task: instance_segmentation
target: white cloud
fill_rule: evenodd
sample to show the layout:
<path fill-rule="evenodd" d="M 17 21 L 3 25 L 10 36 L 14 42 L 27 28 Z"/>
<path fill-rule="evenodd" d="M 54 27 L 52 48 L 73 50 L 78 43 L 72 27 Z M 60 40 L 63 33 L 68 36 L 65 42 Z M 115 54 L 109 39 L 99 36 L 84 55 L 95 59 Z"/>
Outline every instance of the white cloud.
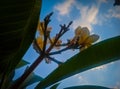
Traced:
<path fill-rule="evenodd" d="M 58 20 L 61 21 L 63 20 L 64 22 L 64 19 L 71 19 L 69 18 L 62 18 L 62 16 L 68 16 L 72 13 L 73 14 L 75 9 L 76 10 L 77 10 L 80 15 L 76 15 L 79 16 L 74 20 L 73 21 L 72 28 L 75 29 L 80 25 L 82 27 L 88 27 L 91 32 L 93 29 L 93 25 L 99 24 L 100 25 L 109 20 L 109 19 L 114 17 L 115 18 L 119 18 L 120 20 L 120 7 L 114 7 L 104 13 L 100 13 L 99 12 L 100 7 L 99 9 L 100 6 L 101 8 L 101 4 L 106 3 L 108 4 L 108 0 L 101 0 L 95 1 L 97 2 L 91 5 L 81 5 L 83 4 L 75 0 L 66 0 L 62 3 L 60 3 L 54 6 L 54 10 L 58 11 Z M 74 9 L 71 8 L 74 7 Z M 99 13 L 99 15 L 97 14 Z"/>
<path fill-rule="evenodd" d="M 80 75 L 81 74 L 78 74 L 74 75 L 74 78 L 78 79 L 78 82 L 76 83 L 81 84 L 89 84 L 89 83 L 85 77 Z"/>
<path fill-rule="evenodd" d="M 109 1 L 105 0 L 98 0 L 98 4 L 107 3 Z"/>
<path fill-rule="evenodd" d="M 77 28 L 75 27 L 81 25 L 83 27 L 87 27 L 91 30 L 90 31 L 92 30 L 92 26 L 93 24 L 97 24 L 98 20 L 97 19 L 97 15 L 99 11 L 99 8 L 94 5 L 90 7 L 88 6 L 83 6 L 79 4 L 80 5 L 76 5 L 78 10 L 80 11 L 78 12 L 82 15 L 79 17 L 79 19 L 74 20 L 73 27 L 73 29 Z"/>
<path fill-rule="evenodd" d="M 120 89 L 120 82 L 117 82 L 115 87 L 112 89 Z"/>
<path fill-rule="evenodd" d="M 68 15 L 71 10 L 72 3 L 73 5 L 75 1 L 76 0 L 66 0 L 65 2 L 57 4 L 54 8 L 57 12 L 58 10 L 59 15 L 65 16 L 63 15 Z"/>
<path fill-rule="evenodd" d="M 109 65 L 112 65 L 116 62 L 110 62 L 112 63 L 105 64 L 91 69 L 92 70 L 99 70 L 107 68 Z"/>
<path fill-rule="evenodd" d="M 106 15 L 108 18 L 116 18 L 120 19 L 120 7 L 116 7 L 111 9 L 110 9 Z"/>
<path fill-rule="evenodd" d="M 98 0 L 97 3 L 98 5 L 93 4 L 92 6 L 86 5 L 88 6 L 84 6 L 80 3 L 74 0 L 67 0 L 62 3 L 60 3 L 55 6 L 54 7 L 55 10 L 58 11 L 58 18 L 59 22 L 61 20 L 60 17 L 63 16 L 69 16 L 70 12 L 74 12 L 72 9 L 72 7 L 76 7 L 74 9 L 78 10 L 78 14 L 80 14 L 80 16 L 76 19 L 73 21 L 72 28 L 74 29 L 78 27 L 76 26 L 80 26 L 79 25 L 83 27 L 88 27 L 91 32 L 92 28 L 93 30 L 92 25 L 100 23 L 99 22 L 97 18 L 97 15 L 99 11 L 99 7 L 102 3 L 106 3 L 108 1 L 104 0 Z"/>
<path fill-rule="evenodd" d="M 92 70 L 99 70 L 107 68 L 107 65 L 101 65 L 103 66 L 99 66 L 91 69 Z"/>

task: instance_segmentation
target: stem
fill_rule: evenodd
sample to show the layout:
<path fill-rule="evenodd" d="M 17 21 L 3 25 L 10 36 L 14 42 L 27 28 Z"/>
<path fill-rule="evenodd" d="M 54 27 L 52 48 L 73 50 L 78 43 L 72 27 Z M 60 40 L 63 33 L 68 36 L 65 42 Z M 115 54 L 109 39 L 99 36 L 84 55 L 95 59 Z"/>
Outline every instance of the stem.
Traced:
<path fill-rule="evenodd" d="M 71 44 L 67 44 L 68 46 L 60 50 L 53 52 L 49 53 L 49 55 L 53 55 L 62 53 L 62 52 L 73 48 L 74 49 L 78 49 L 82 48 L 80 45 L 80 47 L 77 45 Z M 65 45 L 66 45 L 66 44 L 65 43 Z M 64 45 L 63 44 L 63 46 L 64 46 Z"/>
<path fill-rule="evenodd" d="M 49 56 L 47 58 L 51 59 L 53 61 L 59 65 L 64 63 L 62 62 L 61 62 Z"/>
<path fill-rule="evenodd" d="M 60 54 L 60 53 L 69 49 L 70 49 L 69 45 L 68 47 L 61 49 L 61 50 L 49 53 L 49 55 Z"/>
<path fill-rule="evenodd" d="M 66 46 L 70 43 L 64 43 L 62 44 L 58 44 L 54 46 Z"/>
<path fill-rule="evenodd" d="M 46 45 L 48 36 L 47 29 L 48 23 L 51 21 L 50 18 L 52 16 L 53 12 L 51 12 L 51 13 L 47 15 L 44 19 L 45 25 L 44 23 L 45 28 L 43 29 L 44 33 L 44 43 L 43 46 L 44 44 L 43 49 L 43 53 L 45 53 Z"/>
<path fill-rule="evenodd" d="M 48 38 L 51 44 L 53 44 L 52 40 L 51 39 L 50 35 L 49 34 Z"/>
<path fill-rule="evenodd" d="M 16 81 L 12 84 L 14 85 L 12 85 L 7 89 L 19 89 L 20 85 L 22 85 L 22 84 L 29 75 L 31 72 L 32 74 L 32 72 L 40 63 L 43 59 L 44 57 L 44 55 L 42 55 L 38 57 L 34 63 L 30 66 L 28 70 L 26 70 L 22 76 Z"/>

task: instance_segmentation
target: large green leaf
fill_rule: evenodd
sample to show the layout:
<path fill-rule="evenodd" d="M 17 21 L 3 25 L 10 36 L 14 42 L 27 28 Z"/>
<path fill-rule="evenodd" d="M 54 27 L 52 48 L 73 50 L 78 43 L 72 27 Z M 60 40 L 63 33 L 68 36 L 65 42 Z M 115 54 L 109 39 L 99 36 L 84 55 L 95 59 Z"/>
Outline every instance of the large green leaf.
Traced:
<path fill-rule="evenodd" d="M 71 76 L 77 73 L 82 72 L 89 69 L 105 64 L 119 59 L 120 57 L 120 36 L 119 36 L 109 39 L 103 41 L 96 44 L 81 52 L 71 58 L 65 63 L 63 64 L 54 71 L 47 77 L 37 85 L 36 89 L 41 89 L 46 87 L 54 83 Z"/>
<path fill-rule="evenodd" d="M 6 72 L 4 71 L 10 72 L 15 68 L 24 55 L 27 49 L 28 49 L 34 38 L 38 21 L 40 12 L 41 4 L 41 0 L 1 0 L 0 3 L 0 41 L 0 73 Z"/>
<path fill-rule="evenodd" d="M 101 86 L 97 86 L 89 85 L 86 85 L 82 86 L 76 86 L 65 88 L 63 89 L 112 89 L 110 88 L 105 87 Z"/>

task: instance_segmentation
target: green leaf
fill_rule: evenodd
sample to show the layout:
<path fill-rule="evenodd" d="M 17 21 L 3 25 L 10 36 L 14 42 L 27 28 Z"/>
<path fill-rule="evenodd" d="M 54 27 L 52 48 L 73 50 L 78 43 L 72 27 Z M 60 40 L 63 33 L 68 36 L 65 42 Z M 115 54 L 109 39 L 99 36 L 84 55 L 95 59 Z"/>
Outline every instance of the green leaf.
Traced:
<path fill-rule="evenodd" d="M 43 78 L 37 75 L 33 72 L 27 77 L 27 78 L 21 86 L 21 88 L 19 89 L 24 89 L 28 86 L 32 84 L 40 81 L 44 79 Z M 27 70 L 29 67 L 26 68 L 26 69 Z M 16 81 L 17 81 L 17 80 L 16 79 Z"/>
<path fill-rule="evenodd" d="M 20 68 L 30 63 L 24 60 L 21 60 L 18 64 L 16 68 Z"/>
<path fill-rule="evenodd" d="M 105 87 L 101 86 L 97 86 L 89 85 L 86 85 L 82 86 L 76 86 L 65 88 L 63 89 L 112 89 L 110 88 Z"/>
<path fill-rule="evenodd" d="M 39 17 L 40 13 L 41 4 L 41 0 L 7 0 L 1 0 L 0 3 L 0 37 L 1 42 L 0 43 L 0 73 L 3 73 L 7 71 L 7 73 L 11 72 L 15 68 L 22 58 L 31 44 L 35 36 L 35 34 Z"/>
<path fill-rule="evenodd" d="M 120 45 L 119 47 L 120 41 L 120 36 L 116 36 L 118 37 L 111 38 L 100 42 L 94 45 L 83 51 L 72 57 L 66 62 L 59 67 L 49 75 L 42 81 L 36 86 L 36 89 L 41 89 L 47 87 L 52 84 L 57 82 L 61 80 L 69 77 L 73 75 L 87 70 L 104 64 L 114 61 L 119 60 L 120 56 Z"/>
<path fill-rule="evenodd" d="M 57 87 L 58 87 L 60 83 L 56 83 L 58 84 L 54 84 L 51 88 L 50 86 L 50 89 L 57 89 Z"/>

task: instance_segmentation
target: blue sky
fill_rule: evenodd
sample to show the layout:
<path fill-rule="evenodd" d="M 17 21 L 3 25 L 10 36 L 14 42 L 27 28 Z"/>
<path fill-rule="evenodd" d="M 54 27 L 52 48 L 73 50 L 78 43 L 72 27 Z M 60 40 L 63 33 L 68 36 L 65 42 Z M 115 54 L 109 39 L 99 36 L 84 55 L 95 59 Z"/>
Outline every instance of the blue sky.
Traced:
<path fill-rule="evenodd" d="M 112 37 L 120 35 L 120 6 L 113 6 L 114 0 L 43 0 L 41 14 L 40 16 L 41 22 L 45 16 L 49 13 L 53 11 L 54 13 L 51 18 L 50 26 L 52 26 L 52 31 L 51 36 L 55 35 L 58 31 L 60 27 L 58 26 L 61 24 L 67 24 L 71 21 L 73 21 L 73 23 L 70 28 L 71 29 L 66 35 L 61 38 L 63 41 L 63 42 L 73 37 L 74 35 L 74 30 L 79 26 L 84 27 L 88 27 L 92 35 L 94 33 L 99 35 L 100 36 L 100 40 L 99 38 L 98 42 Z M 120 89 L 120 76 L 119 78 L 120 70 L 120 61 L 116 61 L 90 70 L 77 74 L 73 76 L 62 81 L 58 89 L 61 89 L 65 87 L 76 85 L 99 85 L 109 87 L 111 87 L 115 89 Z M 51 64 L 46 64 L 45 61 L 41 61 L 43 62 L 35 69 L 35 72 L 36 74 L 42 76 L 40 77 L 45 77 L 50 73 L 56 68 L 58 67 L 57 64 L 56 65 L 53 61 Z M 23 58 L 24 59 L 31 63 L 38 57 L 38 55 L 35 51 L 32 46 L 31 46 Z M 70 51 L 72 50 L 65 52 L 65 56 L 63 52 L 63 54 L 54 56 L 57 59 L 61 61 L 65 61 L 73 55 L 77 53 L 79 51 Z M 16 75 L 19 76 L 22 74 L 21 71 L 22 70 L 26 68 L 22 68 L 17 71 Z M 33 86 L 36 84 L 34 84 L 27 88 L 29 89 L 33 89 Z"/>

